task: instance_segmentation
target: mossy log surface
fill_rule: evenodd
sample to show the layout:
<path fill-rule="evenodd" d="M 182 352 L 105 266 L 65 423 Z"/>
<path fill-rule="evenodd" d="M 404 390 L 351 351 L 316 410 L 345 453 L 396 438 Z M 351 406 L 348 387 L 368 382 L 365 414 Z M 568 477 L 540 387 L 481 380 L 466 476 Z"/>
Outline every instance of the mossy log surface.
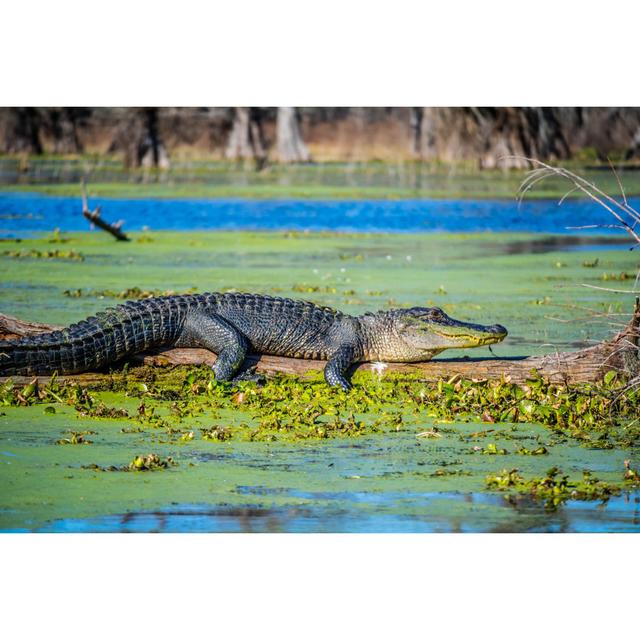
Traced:
<path fill-rule="evenodd" d="M 613 370 L 631 377 L 637 376 L 640 371 L 640 303 L 636 301 L 634 313 L 625 328 L 611 339 L 578 351 L 520 358 L 442 358 L 420 363 L 364 363 L 354 366 L 352 370 L 376 371 L 380 374 L 391 373 L 417 374 L 428 382 L 459 375 L 471 379 L 498 379 L 504 377 L 515 383 L 525 382 L 535 369 L 544 379 L 553 382 L 576 383 L 597 382 L 609 371 Z M 134 356 L 130 361 L 133 365 L 164 366 L 204 364 L 212 365 L 216 360 L 216 355 L 204 349 L 171 348 Z M 256 371 L 267 375 L 280 373 L 301 376 L 324 368 L 326 362 L 264 355 L 251 355 L 246 358 L 245 368 L 256 367 Z M 0 339 L 12 339 L 53 330 L 60 327 L 25 321 L 0 314 Z M 106 373 L 93 372 L 76 375 L 62 376 L 58 379 L 72 380 L 82 384 L 93 384 L 105 378 Z M 12 377 L 17 384 L 31 381 L 33 377 Z M 40 376 L 38 381 L 45 382 L 50 376 Z"/>

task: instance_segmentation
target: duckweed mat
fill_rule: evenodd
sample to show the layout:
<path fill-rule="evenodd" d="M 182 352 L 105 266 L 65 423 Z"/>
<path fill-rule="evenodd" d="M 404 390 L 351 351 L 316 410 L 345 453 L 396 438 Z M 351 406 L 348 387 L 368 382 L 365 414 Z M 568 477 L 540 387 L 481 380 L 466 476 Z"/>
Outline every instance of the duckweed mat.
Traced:
<path fill-rule="evenodd" d="M 154 370 L 145 367 L 117 373 L 100 387 L 84 390 L 68 385 L 1 389 L 0 419 L 0 529 L 12 531 L 636 531 L 640 521 L 638 483 L 638 394 L 619 395 L 624 381 L 611 377 L 600 385 L 568 389 L 532 378 L 525 387 L 454 379 L 431 385 L 400 375 L 380 380 L 373 374 L 357 373 L 351 395 L 327 388 L 320 379 L 271 378 L 264 384 L 217 385 L 205 367 Z M 309 299 L 354 313 L 394 306 L 437 305 L 458 319 L 503 324 L 511 331 L 507 341 L 492 348 L 497 355 L 529 355 L 582 347 L 611 335 L 628 320 L 632 299 L 581 285 L 632 289 L 638 257 L 594 237 L 579 240 L 531 234 L 459 234 L 415 235 L 276 232 L 147 233 L 134 233 L 132 243 L 116 243 L 105 234 L 51 233 L 36 239 L 0 242 L 0 282 L 3 313 L 64 325 L 124 300 L 169 292 L 242 290 Z M 486 348 L 458 354 L 490 355 Z"/>

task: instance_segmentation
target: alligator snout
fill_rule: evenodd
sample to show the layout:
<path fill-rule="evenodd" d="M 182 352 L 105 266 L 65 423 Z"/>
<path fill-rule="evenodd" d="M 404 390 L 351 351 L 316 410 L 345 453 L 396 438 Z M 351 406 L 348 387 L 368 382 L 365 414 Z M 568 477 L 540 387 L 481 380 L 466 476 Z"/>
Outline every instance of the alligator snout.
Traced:
<path fill-rule="evenodd" d="M 492 333 L 497 335 L 506 336 L 508 333 L 507 329 L 503 326 L 499 324 L 496 324 L 487 328 Z"/>

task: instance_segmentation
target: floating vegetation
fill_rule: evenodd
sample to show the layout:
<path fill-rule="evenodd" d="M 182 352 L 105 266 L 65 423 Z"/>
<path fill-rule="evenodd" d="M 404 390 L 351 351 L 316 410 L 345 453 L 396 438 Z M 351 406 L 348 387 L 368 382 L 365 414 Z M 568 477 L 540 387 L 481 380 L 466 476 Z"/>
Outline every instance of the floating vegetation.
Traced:
<path fill-rule="evenodd" d="M 487 488 L 503 491 L 511 491 L 523 495 L 529 496 L 536 500 L 544 501 L 546 509 L 554 509 L 569 500 L 593 501 L 597 500 L 605 502 L 612 496 L 621 494 L 621 490 L 619 486 L 602 481 L 593 476 L 590 471 L 584 471 L 582 480 L 573 482 L 555 466 L 547 471 L 546 476 L 541 478 L 536 477 L 526 480 L 519 475 L 517 469 L 505 470 L 495 475 L 489 475 L 486 479 Z"/>
<path fill-rule="evenodd" d="M 101 401 L 94 405 L 90 405 L 88 409 L 78 409 L 82 417 L 110 418 L 115 419 L 129 417 L 127 410 L 122 408 L 108 407 Z"/>
<path fill-rule="evenodd" d="M 525 447 L 521 447 L 514 452 L 519 455 L 535 456 L 542 455 L 548 455 L 549 453 L 548 449 L 544 446 L 541 446 L 535 449 L 528 449 Z"/>
<path fill-rule="evenodd" d="M 630 483 L 636 485 L 640 485 L 640 474 L 637 470 L 633 469 L 630 465 L 630 460 L 625 460 L 624 462 L 625 472 L 623 478 L 626 483 Z"/>
<path fill-rule="evenodd" d="M 328 293 L 333 294 L 337 293 L 337 289 L 335 287 L 327 286 L 312 285 L 302 284 L 294 284 L 291 290 L 295 292 L 308 293 Z"/>
<path fill-rule="evenodd" d="M 128 466 L 128 471 L 154 471 L 166 469 L 172 466 L 177 466 L 177 464 L 171 457 L 163 458 L 154 453 L 146 455 L 137 455 Z"/>
<path fill-rule="evenodd" d="M 396 432 L 414 428 L 419 438 L 437 438 L 446 423 L 476 421 L 492 424 L 538 423 L 550 429 L 556 439 L 570 438 L 589 448 L 631 447 L 640 443 L 640 391 L 636 388 L 622 394 L 625 382 L 610 371 L 600 383 L 569 386 L 547 382 L 533 372 L 525 384 L 518 385 L 506 380 L 467 380 L 456 376 L 447 381 L 424 382 L 416 375 L 390 374 L 381 379 L 373 373 L 358 372 L 354 378 L 354 389 L 348 393 L 328 387 L 316 373 L 303 380 L 288 376 L 270 377 L 262 387 L 251 382 L 228 383 L 216 381 L 208 366 L 168 369 L 138 366 L 106 377 L 86 389 L 73 382 L 62 382 L 55 377 L 46 385 L 38 385 L 37 379 L 22 387 L 9 380 L 0 386 L 0 406 L 23 406 L 43 403 L 52 407 L 58 404 L 71 406 L 84 418 L 133 418 L 145 426 L 167 429 L 177 422 L 187 422 L 188 430 L 194 430 L 190 422 L 199 416 L 216 419 L 225 411 L 236 418 L 221 425 L 198 425 L 210 430 L 209 439 L 222 440 L 226 428 L 233 439 L 261 440 L 354 437 L 377 432 Z M 136 411 L 110 406 L 94 394 L 100 391 L 113 391 L 141 399 Z M 459 436 L 465 441 L 493 436 L 499 439 L 514 439 L 509 430 L 488 428 Z M 497 444 L 491 443 L 477 449 L 488 455 L 505 455 Z M 544 446 L 530 449 L 521 447 L 515 452 L 520 455 L 544 455 Z M 425 430 L 425 419 L 434 426 Z"/>
<path fill-rule="evenodd" d="M 62 244 L 70 242 L 71 238 L 64 236 L 63 235 L 57 226 L 53 231 L 52 235 L 46 239 L 48 243 L 57 244 Z"/>
<path fill-rule="evenodd" d="M 270 509 L 305 503 L 328 524 L 327 503 L 333 505 L 339 527 L 348 522 L 364 523 L 373 511 L 385 517 L 392 511 L 417 527 L 512 530 L 553 529 L 559 518 L 540 516 L 544 503 L 510 488 L 481 501 L 461 499 L 485 490 L 486 475 L 515 467 L 522 479 L 543 478 L 553 465 L 580 481 L 583 466 L 600 479 L 633 493 L 631 501 L 611 500 L 608 508 L 567 509 L 567 527 L 633 530 L 640 441 L 640 399 L 631 392 L 622 395 L 626 379 L 611 379 L 595 385 L 539 384 L 535 375 L 518 387 L 507 380 L 491 382 L 453 379 L 430 383 L 405 374 L 355 372 L 352 393 L 327 388 L 318 373 L 302 379 L 286 377 L 269 378 L 263 388 L 247 382 L 235 385 L 216 382 L 207 367 L 131 367 L 126 372 L 78 377 L 87 390 L 69 382 L 24 379 L 0 386 L 3 486 L 8 486 L 0 519 L 4 529 L 43 529 L 64 518 L 87 518 L 130 511 L 156 513 L 171 505 L 197 504 L 205 495 L 209 504 Z M 449 299 L 463 320 L 503 322 L 513 336 L 495 351 L 505 357 L 554 351 L 546 342 L 569 347 L 610 335 L 624 318 L 599 318 L 590 311 L 629 314 L 629 303 L 592 289 L 587 297 L 579 282 L 597 284 L 602 273 L 633 273 L 637 260 L 627 251 L 505 255 L 508 236 L 418 236 L 358 236 L 356 243 L 338 234 L 327 241 L 312 233 L 287 241 L 278 233 L 153 233 L 153 244 L 116 243 L 104 234 L 74 234 L 67 244 L 49 244 L 47 237 L 0 245 L 0 253 L 6 249 L 74 249 L 86 255 L 85 263 L 61 260 L 13 260 L 7 257 L 3 309 L 7 314 L 64 325 L 125 299 L 95 299 L 108 291 L 125 296 L 127 290 L 180 289 L 255 291 L 286 295 L 295 283 L 335 287 L 337 293 L 290 293 L 349 311 L 345 290 L 355 290 L 363 302 L 357 313 L 393 306 L 441 306 Z M 152 452 L 180 463 L 157 474 L 122 471 L 138 455 Z M 91 445 L 56 445 L 55 441 L 86 429 L 98 431 Z M 473 444 L 485 448 L 489 442 L 509 451 L 509 455 L 469 454 Z M 201 430 L 218 428 L 231 432 L 230 440 L 205 440 Z M 86 464 L 117 465 L 111 474 L 79 469 Z M 339 260 L 353 246 L 364 254 L 365 262 Z M 265 486 L 265 494 L 236 494 L 236 486 Z M 129 418 L 97 417 L 110 409 L 127 411 Z M 115 520 L 115 526 L 129 531 L 141 521 Z M 63 297 L 62 290 L 81 288 L 81 298 Z M 425 494 L 443 493 L 424 510 Z M 537 306 L 530 301 L 551 297 L 553 306 Z M 582 260 L 601 258 L 594 269 L 581 266 Z M 363 491 L 370 499 L 353 499 L 348 491 Z M 431 295 L 442 282 L 450 295 Z M 512 508 L 504 498 L 512 496 L 524 508 Z M 624 480 L 623 458 L 630 458 L 628 479 Z M 563 270 L 551 265 L 558 258 L 570 264 Z M 472 357 L 490 355 L 486 349 L 467 353 Z M 406 254 L 412 254 L 414 269 L 407 269 Z M 150 526 L 161 526 L 160 519 L 149 518 Z M 549 454 L 532 454 L 544 445 Z M 338 274 L 346 267 L 350 281 Z M 493 286 L 503 276 L 505 287 Z M 561 297 L 554 285 L 563 284 Z"/>
<path fill-rule="evenodd" d="M 427 430 L 417 433 L 416 436 L 418 438 L 441 438 L 442 434 L 438 432 L 438 430 L 434 428 L 434 429 Z"/>
<path fill-rule="evenodd" d="M 216 426 L 208 429 L 205 428 L 201 429 L 201 435 L 204 440 L 214 441 L 218 441 L 222 442 L 230 440 L 232 437 L 232 433 L 230 429 L 225 427 L 220 426 Z"/>
<path fill-rule="evenodd" d="M 93 297 L 98 298 L 133 299 L 135 300 L 161 296 L 191 294 L 197 293 L 197 288 L 193 287 L 184 291 L 164 290 L 156 289 L 148 290 L 137 287 L 132 287 L 120 291 L 108 290 L 86 290 L 78 289 L 64 290 L 62 294 L 70 298 Z"/>
<path fill-rule="evenodd" d="M 504 448 L 500 448 L 494 443 L 488 443 L 485 448 L 479 447 L 473 447 L 474 452 L 478 451 L 484 455 L 506 455 L 510 452 Z"/>
<path fill-rule="evenodd" d="M 469 476 L 473 474 L 469 471 L 461 469 L 454 469 L 440 468 L 431 473 L 431 477 L 437 477 L 460 476 Z"/>
<path fill-rule="evenodd" d="M 56 445 L 71 445 L 90 444 L 93 442 L 84 436 L 97 433 L 94 431 L 84 431 L 80 432 L 70 431 L 69 437 L 60 439 L 56 441 Z"/>
<path fill-rule="evenodd" d="M 532 301 L 531 304 L 538 305 L 548 305 L 550 304 L 552 300 L 549 296 L 546 296 L 542 298 L 538 298 Z"/>
<path fill-rule="evenodd" d="M 623 271 L 619 273 L 603 273 L 600 279 L 604 281 L 624 281 L 632 279 L 635 279 L 636 275 Z"/>
<path fill-rule="evenodd" d="M 152 453 L 145 455 L 137 455 L 128 465 L 116 466 L 112 465 L 107 467 L 104 467 L 94 463 L 82 466 L 81 468 L 104 472 L 112 472 L 116 471 L 123 472 L 134 472 L 157 471 L 168 469 L 178 465 L 171 457 L 162 458 L 156 454 Z"/>
<path fill-rule="evenodd" d="M 23 406 L 41 403 L 57 403 L 69 406 L 73 406 L 80 416 L 85 417 L 108 418 L 126 418 L 130 416 L 125 409 L 108 407 L 101 401 L 97 401 L 87 388 L 82 387 L 75 383 L 60 382 L 54 374 L 46 385 L 39 385 L 36 377 L 24 387 L 16 386 L 11 378 L 0 386 L 0 405 L 9 406 Z M 44 409 L 44 413 L 52 415 L 56 413 L 55 406 L 48 404 Z"/>
<path fill-rule="evenodd" d="M 28 250 L 5 250 L 1 255 L 18 259 L 26 258 L 45 259 L 55 259 L 77 261 L 84 261 L 86 257 L 82 254 L 73 250 L 61 250 L 57 249 L 53 250 L 42 250 L 34 249 Z"/>

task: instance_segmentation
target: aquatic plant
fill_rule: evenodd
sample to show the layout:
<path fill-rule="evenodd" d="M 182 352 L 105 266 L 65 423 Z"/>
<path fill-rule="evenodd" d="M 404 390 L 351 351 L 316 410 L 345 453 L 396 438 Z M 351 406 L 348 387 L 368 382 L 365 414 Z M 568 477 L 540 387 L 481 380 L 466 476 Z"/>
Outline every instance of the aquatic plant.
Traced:
<path fill-rule="evenodd" d="M 556 467 L 551 467 L 543 478 L 536 477 L 526 480 L 519 475 L 517 469 L 506 470 L 494 475 L 489 475 L 486 479 L 487 488 L 503 491 L 511 491 L 521 495 L 526 495 L 536 500 L 544 501 L 546 508 L 554 509 L 569 500 L 591 501 L 596 500 L 606 502 L 610 497 L 621 493 L 620 486 L 604 482 L 593 476 L 591 472 L 585 470 L 580 481 L 572 481 Z"/>
<path fill-rule="evenodd" d="M 86 444 L 90 444 L 93 442 L 84 436 L 91 434 L 95 434 L 95 431 L 83 431 L 81 432 L 71 431 L 69 437 L 60 439 L 56 441 L 56 444 L 61 445 L 71 445 Z"/>
<path fill-rule="evenodd" d="M 135 472 L 156 471 L 165 470 L 178 464 L 170 457 L 163 458 L 154 453 L 143 455 L 136 455 L 131 462 L 125 465 L 117 466 L 113 465 L 104 467 L 94 463 L 82 466 L 81 468 L 104 472 Z"/>
<path fill-rule="evenodd" d="M 42 259 L 55 259 L 77 261 L 84 261 L 86 257 L 82 254 L 73 250 L 68 250 L 66 251 L 57 249 L 53 250 L 44 250 L 32 249 L 28 250 L 5 250 L 1 255 L 8 257 L 21 259 L 25 258 Z"/>
<path fill-rule="evenodd" d="M 116 291 L 108 289 L 99 290 L 91 289 L 84 291 L 81 289 L 71 289 L 62 291 L 64 296 L 72 298 L 90 297 L 103 298 L 111 298 L 128 300 L 131 299 L 144 299 L 161 296 L 189 294 L 195 293 L 199 290 L 195 287 L 182 291 L 154 289 L 148 290 L 135 286 L 120 291 Z"/>
<path fill-rule="evenodd" d="M 129 463 L 128 468 L 129 471 L 154 471 L 166 469 L 172 466 L 176 466 L 176 464 L 171 457 L 162 458 L 156 454 L 152 453 L 147 455 L 138 455 Z"/>
<path fill-rule="evenodd" d="M 216 419 L 223 414 L 239 417 L 223 425 L 215 424 L 208 428 L 225 427 L 233 438 L 262 438 L 291 439 L 353 437 L 380 431 L 395 432 L 420 424 L 419 437 L 437 437 L 446 422 L 476 420 L 492 424 L 538 423 L 547 427 L 558 438 L 571 438 L 590 448 L 630 447 L 640 442 L 640 393 L 637 389 L 621 396 L 625 381 L 611 372 L 600 383 L 576 385 L 550 383 L 532 373 L 525 384 L 517 385 L 506 380 L 470 380 L 457 377 L 436 382 L 425 382 L 415 375 L 388 375 L 381 379 L 371 373 L 356 373 L 354 389 L 348 394 L 325 386 L 315 373 L 303 380 L 287 376 L 276 376 L 259 385 L 252 382 L 222 383 L 216 381 L 207 366 L 167 369 L 148 367 L 136 367 L 96 379 L 88 388 L 54 378 L 48 383 L 40 386 L 36 379 L 22 388 L 10 380 L 0 386 L 0 406 L 21 406 L 39 404 L 73 406 L 82 418 L 120 418 L 132 415 L 130 409 L 109 405 L 96 397 L 97 392 L 110 391 L 141 399 L 132 418 L 149 427 L 167 429 L 177 422 L 189 422 L 200 416 Z M 529 450 L 522 447 L 515 452 L 521 455 L 545 455 L 543 446 Z M 467 440 L 487 437 L 494 429 L 484 429 L 463 437 Z M 486 454 L 500 454 L 501 447 L 495 444 L 486 446 Z M 423 429 L 425 420 L 433 423 L 432 431 Z M 509 432 L 501 432 L 499 437 L 510 439 Z"/>

